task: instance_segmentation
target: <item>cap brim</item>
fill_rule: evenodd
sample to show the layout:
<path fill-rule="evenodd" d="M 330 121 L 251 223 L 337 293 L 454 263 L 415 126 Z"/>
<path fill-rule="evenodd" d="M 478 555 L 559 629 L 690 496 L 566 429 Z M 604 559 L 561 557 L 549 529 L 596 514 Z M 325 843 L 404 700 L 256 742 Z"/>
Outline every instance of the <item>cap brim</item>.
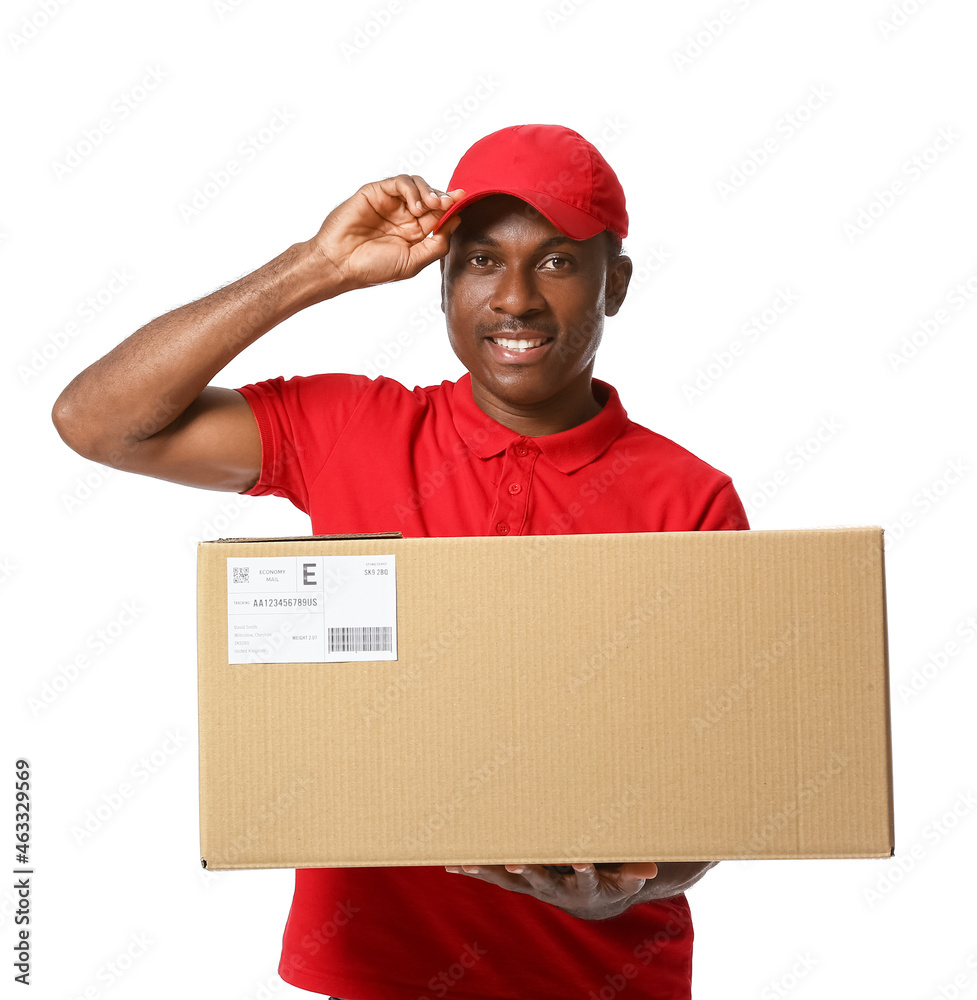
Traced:
<path fill-rule="evenodd" d="M 472 203 L 485 197 L 497 194 L 511 195 L 529 204 L 547 219 L 557 229 L 572 240 L 585 240 L 595 236 L 606 228 L 602 223 L 586 212 L 549 197 L 541 196 L 539 192 L 512 188 L 494 188 L 490 190 L 481 190 L 465 196 L 462 200 L 451 207 L 439 220 L 432 231 L 436 233 L 446 221 Z"/>

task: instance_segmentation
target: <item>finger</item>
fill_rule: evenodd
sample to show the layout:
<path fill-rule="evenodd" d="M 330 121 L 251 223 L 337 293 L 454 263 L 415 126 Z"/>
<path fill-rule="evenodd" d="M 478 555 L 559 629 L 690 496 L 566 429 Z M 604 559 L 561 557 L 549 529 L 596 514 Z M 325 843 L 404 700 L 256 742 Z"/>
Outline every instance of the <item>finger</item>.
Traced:
<path fill-rule="evenodd" d="M 658 865 L 652 862 L 644 863 L 626 863 L 621 866 L 620 873 L 625 876 L 637 877 L 648 879 L 656 877 L 658 873 Z"/>
<path fill-rule="evenodd" d="M 451 873 L 456 873 L 466 875 L 472 875 L 476 877 L 485 878 L 485 874 L 487 870 L 487 866 L 462 865 L 464 866 L 455 865 L 453 866 L 445 866 L 445 871 Z"/>
<path fill-rule="evenodd" d="M 579 863 L 572 866 L 574 870 L 576 879 L 577 887 L 581 890 L 587 893 L 596 893 L 599 887 L 600 880 L 594 865 Z"/>
<path fill-rule="evenodd" d="M 649 879 L 656 877 L 658 869 L 655 863 L 627 863 L 621 865 L 620 869 L 611 875 L 623 898 L 628 898 L 638 893 Z"/>
<path fill-rule="evenodd" d="M 452 208 L 455 204 L 463 199 L 465 195 L 464 189 L 455 189 L 454 191 L 446 193 L 439 192 L 439 208 L 434 214 L 434 223 L 432 223 L 432 228 L 443 215 Z M 422 224 L 427 222 L 426 218 L 421 219 Z"/>
<path fill-rule="evenodd" d="M 624 899 L 639 892 L 647 880 L 657 875 L 657 865 L 653 863 L 633 863 L 623 864 L 616 870 L 603 869 L 603 875 L 596 865 L 579 863 L 573 865 L 576 875 L 577 887 L 584 892 L 597 894 L 603 880 L 610 880 Z"/>
<path fill-rule="evenodd" d="M 639 878 L 644 879 L 655 878 L 658 874 L 658 865 L 653 861 L 627 861 L 617 869 L 616 874 L 623 878 Z"/>
<path fill-rule="evenodd" d="M 460 201 L 464 198 L 466 193 L 464 189 L 460 188 L 447 192 L 440 192 L 441 207 L 446 210 L 456 203 Z"/>
<path fill-rule="evenodd" d="M 428 236 L 414 244 L 410 249 L 410 257 L 413 273 L 415 274 L 436 260 L 445 256 L 449 249 L 451 235 L 460 223 L 460 219 L 453 217 L 435 234 Z"/>
<path fill-rule="evenodd" d="M 461 866 L 454 866 L 452 870 L 496 885 L 502 888 L 524 892 L 528 891 L 524 881 L 517 876 L 509 872 L 505 866 L 497 865 L 465 865 Z"/>
<path fill-rule="evenodd" d="M 403 179 L 402 189 L 407 192 L 406 200 L 412 213 L 420 218 L 427 212 L 442 210 L 441 193 L 437 191 L 420 175 L 400 175 Z"/>
<path fill-rule="evenodd" d="M 444 192 L 433 187 L 421 175 L 401 175 L 413 185 L 405 187 L 409 193 L 405 200 L 412 213 L 416 216 L 427 231 L 433 228 L 439 218 L 465 195 L 464 189 L 456 189 L 451 192 Z M 428 215 L 433 213 L 432 219 L 428 219 Z"/>
<path fill-rule="evenodd" d="M 411 175 L 424 207 L 430 210 L 442 210 L 441 198 L 442 192 L 435 190 L 424 178 L 419 175 Z"/>
<path fill-rule="evenodd" d="M 447 192 L 431 187 L 421 176 L 413 175 L 412 178 L 422 195 L 426 188 L 430 195 L 422 198 L 424 204 L 442 213 L 464 198 L 466 191 L 461 188 Z"/>
<path fill-rule="evenodd" d="M 415 179 L 412 175 L 401 174 L 377 182 L 384 194 L 401 202 L 410 214 L 416 217 L 420 217 L 434 208 L 434 204 L 425 206 L 424 202 L 432 190 L 422 178 Z M 423 183 L 423 191 L 418 187 L 417 179 Z M 440 207 L 440 199 L 437 199 L 437 206 Z"/>
<path fill-rule="evenodd" d="M 505 866 L 506 870 L 518 876 L 536 892 L 553 893 L 558 884 L 562 882 L 564 876 L 548 871 L 544 865 L 517 864 Z"/>

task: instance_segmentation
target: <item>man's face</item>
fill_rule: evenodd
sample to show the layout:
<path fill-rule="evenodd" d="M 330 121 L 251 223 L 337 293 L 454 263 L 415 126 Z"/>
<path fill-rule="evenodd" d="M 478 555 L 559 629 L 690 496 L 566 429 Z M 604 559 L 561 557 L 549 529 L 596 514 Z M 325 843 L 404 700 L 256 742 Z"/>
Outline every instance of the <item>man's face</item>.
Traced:
<path fill-rule="evenodd" d="M 526 203 L 507 194 L 485 197 L 465 209 L 443 264 L 442 302 L 452 349 L 472 375 L 473 394 L 483 409 L 499 419 L 499 414 L 526 416 L 562 409 L 569 412 L 593 402 L 590 386 L 594 357 L 602 335 L 604 316 L 616 314 L 626 291 L 631 266 L 626 257 L 608 264 L 608 244 L 604 233 L 586 241 L 574 241 L 563 234 Z"/>

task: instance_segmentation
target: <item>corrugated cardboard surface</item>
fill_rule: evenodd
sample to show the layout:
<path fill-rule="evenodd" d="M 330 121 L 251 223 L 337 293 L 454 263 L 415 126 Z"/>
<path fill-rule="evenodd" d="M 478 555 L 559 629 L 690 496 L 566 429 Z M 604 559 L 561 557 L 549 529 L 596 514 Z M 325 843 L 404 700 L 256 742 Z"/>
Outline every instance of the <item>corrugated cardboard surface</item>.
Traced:
<path fill-rule="evenodd" d="M 882 537 L 880 527 L 825 530 L 651 533 L 493 538 L 244 540 L 200 544 L 198 564 L 201 857 L 208 868 L 599 862 L 890 856 L 894 845 Z M 396 554 L 399 660 L 361 663 L 227 665 L 226 557 L 234 555 Z"/>

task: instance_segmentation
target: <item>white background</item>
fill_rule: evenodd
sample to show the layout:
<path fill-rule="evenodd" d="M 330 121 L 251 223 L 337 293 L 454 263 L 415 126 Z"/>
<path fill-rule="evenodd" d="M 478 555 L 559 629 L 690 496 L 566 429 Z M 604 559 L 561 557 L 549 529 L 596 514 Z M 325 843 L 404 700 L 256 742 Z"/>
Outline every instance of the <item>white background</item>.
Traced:
<path fill-rule="evenodd" d="M 307 533 L 308 519 L 282 499 L 247 500 L 109 472 L 63 447 L 48 417 L 56 394 L 78 372 L 151 318 L 245 274 L 316 231 L 326 213 L 363 183 L 411 166 L 441 188 L 464 149 L 487 132 L 518 122 L 562 122 L 599 144 L 625 184 L 632 222 L 627 248 L 641 270 L 622 313 L 608 323 L 596 374 L 617 386 L 629 414 L 731 474 L 757 528 L 885 524 L 893 713 L 897 858 L 892 861 L 723 863 L 689 894 L 696 920 L 695 995 L 699 998 L 977 996 L 974 859 L 974 648 L 964 622 L 977 611 L 974 583 L 974 328 L 977 304 L 974 6 L 964 0 L 823 0 L 819 3 L 500 2 L 487 7 L 405 0 L 377 26 L 382 0 L 323 5 L 304 0 L 14 2 L 2 14 L 4 140 L 0 259 L 3 270 L 5 479 L 1 566 L 4 627 L 3 764 L 11 790 L 15 757 L 30 757 L 34 773 L 34 997 L 252 997 L 301 995 L 274 973 L 293 877 L 285 871 L 203 875 L 197 857 L 194 541 L 205 536 Z M 459 376 L 462 368 L 446 347 L 434 266 L 408 283 L 354 293 L 297 315 L 238 358 L 216 381 L 229 387 L 280 374 L 381 370 L 413 387 Z M 787 289 L 796 302 L 750 343 L 741 328 Z M 4 978 L 11 977 L 12 890 L 0 887 Z M 77 832 L 126 783 L 133 793 L 86 837 Z M 232 159 L 241 167 L 224 188 L 217 183 Z M 389 345 L 405 330 L 411 342 L 394 357 Z M 742 356 L 722 358 L 736 339 L 746 346 Z"/>

